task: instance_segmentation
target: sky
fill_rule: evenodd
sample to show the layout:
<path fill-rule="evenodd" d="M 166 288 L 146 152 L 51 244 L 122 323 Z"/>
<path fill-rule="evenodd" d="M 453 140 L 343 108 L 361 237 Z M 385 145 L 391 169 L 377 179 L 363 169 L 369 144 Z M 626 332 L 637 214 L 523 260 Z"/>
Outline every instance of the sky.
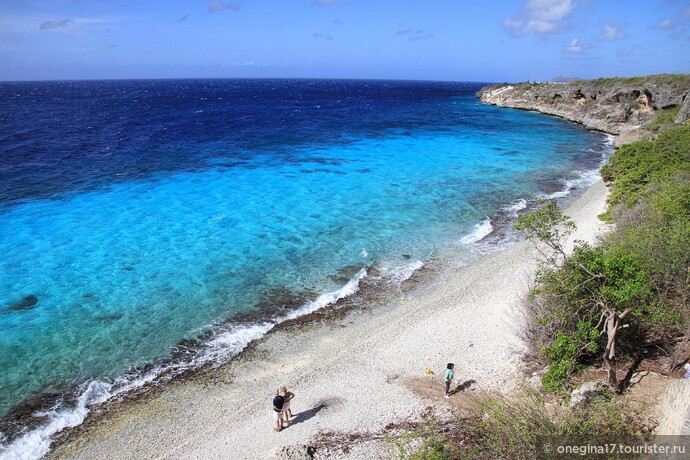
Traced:
<path fill-rule="evenodd" d="M 346 78 L 498 82 L 541 81 L 559 77 L 592 78 L 690 72 L 690 0 L 0 0 L 0 80 L 120 79 L 125 78 Z"/>

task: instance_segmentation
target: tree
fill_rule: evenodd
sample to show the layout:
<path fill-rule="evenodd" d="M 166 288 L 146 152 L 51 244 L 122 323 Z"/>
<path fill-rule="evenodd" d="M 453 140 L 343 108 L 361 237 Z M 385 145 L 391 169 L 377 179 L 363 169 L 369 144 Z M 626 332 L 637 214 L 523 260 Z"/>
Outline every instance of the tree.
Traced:
<path fill-rule="evenodd" d="M 564 249 L 564 240 L 575 228 L 574 223 L 552 202 L 541 202 L 541 208 L 519 218 L 514 228 L 526 235 L 528 239 L 540 241 L 551 250 L 539 268 L 536 279 L 537 286 L 531 295 L 546 297 L 548 307 L 540 321 L 555 321 L 559 323 L 560 334 L 545 353 L 561 370 L 565 368 L 563 359 L 558 360 L 558 350 L 567 350 L 568 354 L 561 358 L 576 360 L 582 353 L 594 350 L 592 334 L 582 334 L 583 323 L 589 323 L 604 339 L 602 357 L 607 370 L 609 385 L 618 386 L 617 371 L 618 344 L 620 331 L 628 326 L 629 319 L 634 313 L 641 314 L 645 307 L 654 297 L 652 288 L 642 267 L 625 252 L 601 247 L 593 247 L 581 242 L 576 244 L 570 257 Z M 563 347 L 565 336 L 570 346 Z"/>
<path fill-rule="evenodd" d="M 541 248 L 538 248 L 546 263 L 552 266 L 556 266 L 560 260 L 567 256 L 563 246 L 565 239 L 572 234 L 576 227 L 575 223 L 571 219 L 564 215 L 555 202 L 543 199 L 538 199 L 538 209 L 519 217 L 515 225 L 515 229 L 525 235 L 527 239 L 541 242 L 547 246 L 551 251 L 545 251 Z"/>

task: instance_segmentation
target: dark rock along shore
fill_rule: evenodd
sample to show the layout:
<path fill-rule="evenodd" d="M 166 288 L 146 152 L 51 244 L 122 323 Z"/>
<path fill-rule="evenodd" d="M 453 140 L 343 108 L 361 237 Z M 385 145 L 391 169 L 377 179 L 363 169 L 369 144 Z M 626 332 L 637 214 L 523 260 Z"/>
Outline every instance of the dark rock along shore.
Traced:
<path fill-rule="evenodd" d="M 483 102 L 504 107 L 538 111 L 542 113 L 553 115 L 582 124 L 587 128 L 602 131 L 619 136 L 614 145 L 618 146 L 638 140 L 653 137 L 654 133 L 646 129 L 660 111 L 680 106 L 680 110 L 674 120 L 675 124 L 682 124 L 690 118 L 690 74 L 682 75 L 657 75 L 645 77 L 583 80 L 566 83 L 528 83 L 492 85 L 482 88 L 477 95 Z"/>

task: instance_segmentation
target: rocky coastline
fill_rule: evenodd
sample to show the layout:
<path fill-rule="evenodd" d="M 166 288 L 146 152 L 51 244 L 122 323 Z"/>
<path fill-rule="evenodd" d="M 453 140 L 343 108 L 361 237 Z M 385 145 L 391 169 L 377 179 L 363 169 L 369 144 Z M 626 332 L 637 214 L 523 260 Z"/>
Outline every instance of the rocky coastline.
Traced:
<path fill-rule="evenodd" d="M 616 147 L 642 139 L 652 139 L 659 131 L 664 129 L 663 123 L 656 121 L 659 114 L 668 112 L 669 121 L 675 124 L 682 124 L 690 118 L 690 73 L 681 75 L 655 75 L 646 77 L 581 80 L 565 83 L 546 82 L 490 85 L 481 89 L 477 94 L 482 102 L 503 107 L 537 111 L 542 113 L 557 116 L 581 124 L 590 129 L 606 132 L 617 136 L 615 143 Z"/>

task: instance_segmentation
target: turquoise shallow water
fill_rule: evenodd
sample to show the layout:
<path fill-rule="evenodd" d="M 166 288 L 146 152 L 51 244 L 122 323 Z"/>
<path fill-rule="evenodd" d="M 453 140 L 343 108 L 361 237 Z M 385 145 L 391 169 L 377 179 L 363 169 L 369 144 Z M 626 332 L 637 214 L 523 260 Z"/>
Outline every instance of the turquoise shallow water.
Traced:
<path fill-rule="evenodd" d="M 64 393 L 84 382 L 124 382 L 117 377 L 146 364 L 168 362 L 180 341 L 205 336 L 215 347 L 192 358 L 198 362 L 227 359 L 270 327 L 265 325 L 308 303 L 314 309 L 332 298 L 313 303 L 321 293 L 344 295 L 356 288 L 356 278 L 347 287 L 338 272 L 349 266 L 375 266 L 392 277 L 397 271 L 484 235 L 477 224 L 487 223 L 518 202 L 561 191 L 598 166 L 609 147 L 605 138 L 573 124 L 533 113 L 504 110 L 479 104 L 469 91 L 457 91 L 432 100 L 403 104 L 395 118 L 406 121 L 365 132 L 341 126 L 333 139 L 301 143 L 266 141 L 266 145 L 243 146 L 239 156 L 237 143 L 184 139 L 184 149 L 194 152 L 193 167 L 163 168 L 100 183 L 88 187 L 61 189 L 46 197 L 25 196 L 0 209 L 0 369 L 0 413 L 6 413 L 18 400 L 41 393 Z M 103 399 L 113 392 L 110 387 L 93 390 Z M 418 116 L 418 105 L 437 114 Z M 292 294 L 305 302 L 296 306 Z M 242 314 L 242 324 L 232 320 Z"/>

